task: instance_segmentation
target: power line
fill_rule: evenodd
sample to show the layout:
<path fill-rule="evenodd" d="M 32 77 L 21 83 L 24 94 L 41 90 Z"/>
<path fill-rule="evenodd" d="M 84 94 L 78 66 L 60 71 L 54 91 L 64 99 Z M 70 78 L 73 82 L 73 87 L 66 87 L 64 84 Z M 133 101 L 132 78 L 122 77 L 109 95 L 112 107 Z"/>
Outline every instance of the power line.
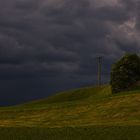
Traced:
<path fill-rule="evenodd" d="M 101 72 L 102 66 L 101 68 L 103 58 L 104 57 L 101 56 L 97 57 L 98 63 L 98 86 L 101 86 L 102 82 L 101 84 L 102 77 L 101 76 Z"/>

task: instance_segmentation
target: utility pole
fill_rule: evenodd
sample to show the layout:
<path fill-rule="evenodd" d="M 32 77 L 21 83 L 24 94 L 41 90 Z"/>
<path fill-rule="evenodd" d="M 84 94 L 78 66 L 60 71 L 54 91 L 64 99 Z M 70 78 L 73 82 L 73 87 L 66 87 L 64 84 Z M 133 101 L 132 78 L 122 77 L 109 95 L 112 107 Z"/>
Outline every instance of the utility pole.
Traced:
<path fill-rule="evenodd" d="M 101 66 L 103 57 L 102 56 L 98 56 L 100 57 L 97 57 L 98 63 L 98 86 L 101 86 L 101 69 L 102 67 Z"/>

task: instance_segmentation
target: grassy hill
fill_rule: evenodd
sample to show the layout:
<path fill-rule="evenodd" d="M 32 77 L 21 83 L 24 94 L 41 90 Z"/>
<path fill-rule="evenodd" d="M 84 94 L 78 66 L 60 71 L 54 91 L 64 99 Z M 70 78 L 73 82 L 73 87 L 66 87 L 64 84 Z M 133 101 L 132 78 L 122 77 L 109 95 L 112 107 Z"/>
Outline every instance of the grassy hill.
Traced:
<path fill-rule="evenodd" d="M 111 95 L 110 86 L 106 85 L 101 87 L 92 87 L 80 89 L 72 90 L 67 92 L 59 93 L 56 95 L 48 98 L 48 99 L 36 101 L 17 106 L 12 107 L 0 108 L 0 126 L 10 127 L 17 126 L 23 126 L 30 127 L 34 126 L 41 127 L 73 127 L 78 126 L 101 125 L 116 125 L 124 124 L 122 125 L 135 124 L 140 124 L 140 92 L 138 88 L 134 89 L 127 92 L 121 93 L 115 95 Z"/>
<path fill-rule="evenodd" d="M 101 87 L 92 87 L 84 88 L 73 90 L 67 92 L 59 93 L 56 95 L 43 100 L 35 101 L 28 103 L 16 106 L 10 107 L 0 107 L 0 126 L 3 131 L 0 131 L 0 137 L 4 135 L 4 133 L 11 131 L 11 135 L 15 132 L 19 132 L 20 136 L 23 137 L 21 133 L 26 133 L 26 135 L 24 134 L 24 137 L 28 134 L 35 139 L 38 136 L 39 139 L 49 138 L 58 140 L 59 139 L 83 139 L 93 139 L 97 137 L 101 133 L 103 134 L 97 139 L 103 139 L 108 137 L 108 139 L 112 139 L 115 134 L 118 139 L 133 139 L 140 139 L 140 134 L 138 133 L 140 129 L 140 86 L 134 87 L 125 92 L 113 95 L 111 94 L 111 90 L 109 85 L 105 85 Z M 39 134 L 35 137 L 36 132 L 40 133 Z M 124 133 L 129 134 L 124 136 Z M 27 137 L 26 139 L 32 139 Z"/>

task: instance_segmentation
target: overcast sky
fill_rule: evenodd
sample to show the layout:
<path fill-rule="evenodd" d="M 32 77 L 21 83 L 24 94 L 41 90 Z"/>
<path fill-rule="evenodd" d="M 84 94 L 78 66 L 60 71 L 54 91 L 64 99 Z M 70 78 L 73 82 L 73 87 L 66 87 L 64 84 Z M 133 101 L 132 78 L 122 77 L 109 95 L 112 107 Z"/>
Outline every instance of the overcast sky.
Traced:
<path fill-rule="evenodd" d="M 97 84 L 97 63 L 96 56 L 104 56 L 102 73 L 103 75 L 103 82 L 109 82 L 109 75 L 111 64 L 114 62 L 126 52 L 135 52 L 139 53 L 140 49 L 140 0 L 0 0 L 0 105 L 10 105 L 20 103 L 34 99 L 46 97 L 57 92 L 77 87 L 80 87 Z"/>

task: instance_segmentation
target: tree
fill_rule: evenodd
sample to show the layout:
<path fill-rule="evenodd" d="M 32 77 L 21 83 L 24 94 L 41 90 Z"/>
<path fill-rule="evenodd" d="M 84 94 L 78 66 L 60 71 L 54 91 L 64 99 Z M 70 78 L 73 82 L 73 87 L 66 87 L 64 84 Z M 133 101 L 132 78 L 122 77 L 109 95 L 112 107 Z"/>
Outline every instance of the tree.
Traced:
<path fill-rule="evenodd" d="M 125 55 L 117 62 L 112 66 L 111 75 L 111 81 L 112 93 L 116 93 L 126 90 L 133 84 L 140 80 L 140 59 L 138 55 L 134 54 L 127 54 Z"/>

